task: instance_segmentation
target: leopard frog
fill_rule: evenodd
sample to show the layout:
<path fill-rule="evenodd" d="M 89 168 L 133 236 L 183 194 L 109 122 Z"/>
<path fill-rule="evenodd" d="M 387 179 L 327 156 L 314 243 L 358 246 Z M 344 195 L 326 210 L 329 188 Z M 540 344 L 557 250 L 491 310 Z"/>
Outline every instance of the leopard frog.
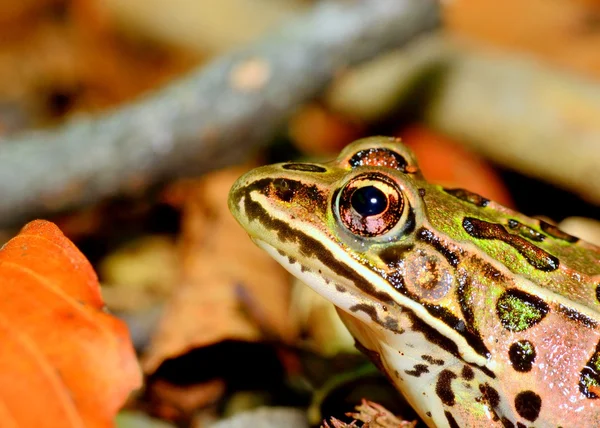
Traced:
<path fill-rule="evenodd" d="M 565 233 L 550 224 L 523 215 L 466 190 L 445 188 L 430 184 L 423 178 L 413 154 L 395 138 L 375 137 L 359 140 L 346 147 L 335 161 L 323 164 L 290 162 L 262 167 L 249 172 L 237 181 L 230 192 L 230 209 L 254 241 L 288 270 L 334 304 L 358 345 L 380 368 L 430 427 L 551 427 L 600 427 L 600 249 Z"/>

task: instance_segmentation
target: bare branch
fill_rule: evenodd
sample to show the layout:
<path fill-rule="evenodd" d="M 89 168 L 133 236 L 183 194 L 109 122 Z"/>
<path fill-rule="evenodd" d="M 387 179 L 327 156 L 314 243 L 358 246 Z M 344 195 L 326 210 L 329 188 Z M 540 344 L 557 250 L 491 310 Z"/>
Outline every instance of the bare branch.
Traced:
<path fill-rule="evenodd" d="M 321 2 L 310 12 L 289 23 L 278 32 L 241 51 L 227 55 L 184 78 L 134 103 L 100 116 L 77 118 L 54 130 L 26 133 L 1 141 L 0 149 L 0 225 L 10 225 L 33 216 L 38 216 L 140 189 L 169 178 L 188 173 L 199 173 L 239 161 L 255 148 L 269 140 L 299 104 L 312 98 L 342 69 L 407 41 L 414 35 L 437 25 L 439 12 L 436 0 L 348 0 Z"/>

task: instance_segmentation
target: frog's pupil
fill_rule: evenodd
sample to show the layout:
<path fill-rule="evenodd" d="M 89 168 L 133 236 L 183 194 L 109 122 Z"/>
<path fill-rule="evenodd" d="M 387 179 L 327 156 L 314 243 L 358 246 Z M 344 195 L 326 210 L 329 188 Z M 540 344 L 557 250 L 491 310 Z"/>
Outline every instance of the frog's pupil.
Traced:
<path fill-rule="evenodd" d="M 381 190 L 374 186 L 365 186 L 354 191 L 351 197 L 351 204 L 354 210 L 361 216 L 371 216 L 381 214 L 387 208 L 388 202 L 386 195 Z"/>

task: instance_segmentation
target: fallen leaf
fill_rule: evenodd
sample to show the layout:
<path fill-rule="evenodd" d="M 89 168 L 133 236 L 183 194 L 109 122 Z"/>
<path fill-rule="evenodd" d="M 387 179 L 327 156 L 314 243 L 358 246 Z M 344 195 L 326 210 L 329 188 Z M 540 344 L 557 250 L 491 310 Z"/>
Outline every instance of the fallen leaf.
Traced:
<path fill-rule="evenodd" d="M 416 425 L 416 421 L 408 421 L 398 418 L 385 408 L 377 403 L 363 399 L 362 403 L 356 407 L 356 412 L 346 414 L 354 419 L 350 424 L 341 421 L 335 418 L 330 418 L 331 425 L 326 421 L 323 423 L 322 428 L 344 428 L 359 427 L 356 422 L 360 421 L 364 423 L 360 425 L 363 428 L 414 428 Z"/>
<path fill-rule="evenodd" d="M 132 312 L 147 309 L 158 303 L 163 302 L 170 295 L 179 275 L 179 261 L 175 243 L 173 239 L 167 236 L 157 235 L 149 235 L 130 242 L 105 257 L 100 263 L 98 269 L 103 285 L 102 292 L 107 305 L 111 310 L 118 311 Z"/>
<path fill-rule="evenodd" d="M 159 416 L 163 419 L 174 420 L 189 419 L 195 410 L 202 408 L 213 403 L 221 397 L 225 391 L 226 386 L 224 381 L 217 379 L 198 384 L 181 386 L 172 384 L 165 381 L 160 380 L 150 383 L 148 393 L 149 399 L 152 404 L 152 410 L 154 414 Z"/>
<path fill-rule="evenodd" d="M 75 427 L 110 427 L 117 412 L 131 391 L 141 385 L 140 372 L 125 324 L 105 312 L 96 275 L 88 261 L 53 223 L 38 220 L 28 224 L 0 250 L 0 341 L 2 345 L 0 352 L 0 416 L 3 426 L 64 428 Z"/>
<path fill-rule="evenodd" d="M 183 210 L 181 247 L 182 269 L 179 283 L 166 307 L 163 318 L 154 336 L 143 362 L 144 371 L 153 373 L 164 360 L 182 355 L 193 349 L 215 344 L 224 340 L 237 340 L 255 342 L 268 338 L 290 343 L 296 338 L 298 329 L 296 321 L 289 316 L 290 294 L 290 279 L 286 271 L 276 262 L 254 244 L 230 214 L 227 205 L 228 192 L 232 184 L 246 169 L 238 167 L 220 171 L 204 176 L 185 192 L 187 198 Z"/>

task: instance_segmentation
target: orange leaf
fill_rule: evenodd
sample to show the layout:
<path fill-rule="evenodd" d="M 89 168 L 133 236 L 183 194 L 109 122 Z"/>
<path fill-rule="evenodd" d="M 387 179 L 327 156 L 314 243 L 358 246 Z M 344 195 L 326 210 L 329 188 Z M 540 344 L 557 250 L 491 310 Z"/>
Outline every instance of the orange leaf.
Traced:
<path fill-rule="evenodd" d="M 418 159 L 419 165 L 426 179 L 433 183 L 452 188 L 458 187 L 467 189 L 508 207 L 513 205 L 510 195 L 499 176 L 494 170 L 489 163 L 475 153 L 471 152 L 447 137 L 422 126 L 413 126 L 403 130 L 400 134 L 402 139 L 413 151 Z"/>
<path fill-rule="evenodd" d="M 63 428 L 78 427 L 111 427 L 116 413 L 132 390 L 140 386 L 141 380 L 140 372 L 125 324 L 105 312 L 96 275 L 88 261 L 52 222 L 38 220 L 28 224 L 0 250 L 0 389 L 0 418 L 2 426 Z"/>

